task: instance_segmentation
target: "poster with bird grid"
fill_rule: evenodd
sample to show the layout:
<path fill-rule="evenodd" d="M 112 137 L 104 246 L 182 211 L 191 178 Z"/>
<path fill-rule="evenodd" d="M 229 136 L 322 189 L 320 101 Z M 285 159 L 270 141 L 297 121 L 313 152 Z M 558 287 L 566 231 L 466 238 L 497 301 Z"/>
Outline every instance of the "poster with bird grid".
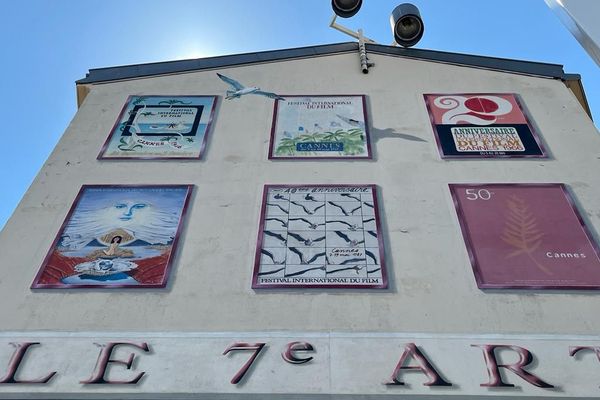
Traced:
<path fill-rule="evenodd" d="M 384 245 L 379 217 L 376 185 L 265 185 L 264 190 L 252 285 L 253 289 L 270 288 L 375 288 L 382 289 L 387 288 L 387 277 L 384 259 Z"/>
<path fill-rule="evenodd" d="M 364 95 L 326 95 L 294 96 L 286 95 L 275 101 L 269 155 L 269 159 L 372 159 L 369 137 L 367 115 Z"/>
<path fill-rule="evenodd" d="M 592 234 L 585 223 L 565 185 L 561 184 L 451 184 L 450 189 L 475 277 L 479 288 L 488 289 L 600 289 L 600 252 Z"/>

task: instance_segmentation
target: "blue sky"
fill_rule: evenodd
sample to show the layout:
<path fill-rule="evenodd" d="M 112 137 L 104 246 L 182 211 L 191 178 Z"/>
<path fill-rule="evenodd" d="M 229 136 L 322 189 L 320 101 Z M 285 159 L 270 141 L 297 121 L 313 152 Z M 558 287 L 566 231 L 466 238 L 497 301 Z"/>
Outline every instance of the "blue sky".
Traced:
<path fill-rule="evenodd" d="M 332 14 L 329 0 L 227 0 L 163 1 L 149 0 L 138 2 L 128 0 L 80 1 L 23 1 L 2 3 L 3 18 L 0 30 L 2 41 L 1 86 L 1 109 L 5 110 L 2 135 L 6 139 L 0 149 L 0 228 L 8 219 L 76 112 L 75 80 L 82 78 L 90 68 L 190 58 L 349 41 L 349 37 L 327 27 Z M 417 47 L 421 48 L 563 64 L 566 72 L 581 74 L 595 121 L 600 121 L 600 71 L 543 0 L 515 0 L 493 1 L 471 0 L 414 0 L 425 20 L 425 35 Z M 389 13 L 400 1 L 364 0 L 362 9 L 355 17 L 341 22 L 354 29 L 363 28 L 367 36 L 383 44 L 391 43 Z"/>

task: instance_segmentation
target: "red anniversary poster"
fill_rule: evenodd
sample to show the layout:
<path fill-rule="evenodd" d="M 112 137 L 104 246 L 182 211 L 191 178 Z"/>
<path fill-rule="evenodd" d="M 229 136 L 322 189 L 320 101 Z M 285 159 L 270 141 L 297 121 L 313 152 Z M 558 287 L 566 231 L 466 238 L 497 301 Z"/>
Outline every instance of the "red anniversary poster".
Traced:
<path fill-rule="evenodd" d="M 474 93 L 462 94 L 428 94 L 424 95 L 438 147 L 442 158 L 501 158 L 524 157 L 546 157 L 545 152 L 532 124 L 531 119 L 527 114 L 518 95 L 511 93 Z"/>
<path fill-rule="evenodd" d="M 450 184 L 450 188 L 467 248 L 479 288 L 566 289 L 600 289 L 600 261 L 598 248 L 590 232 L 585 225 L 564 185 L 560 184 Z"/>

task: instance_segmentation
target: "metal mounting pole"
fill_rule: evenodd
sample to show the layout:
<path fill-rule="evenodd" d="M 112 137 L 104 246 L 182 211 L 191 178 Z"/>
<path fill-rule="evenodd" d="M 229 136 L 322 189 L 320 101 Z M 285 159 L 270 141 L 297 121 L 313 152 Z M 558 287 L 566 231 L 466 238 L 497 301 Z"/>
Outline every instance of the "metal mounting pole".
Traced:
<path fill-rule="evenodd" d="M 369 67 L 374 66 L 374 63 L 370 63 L 367 56 L 365 43 L 370 43 L 377 44 L 374 40 L 364 36 L 362 29 L 359 29 L 357 33 L 343 26 L 336 23 L 337 14 L 334 14 L 332 18 L 330 23 L 330 27 L 348 35 L 358 40 L 359 48 L 359 54 L 361 70 L 366 75 L 369 71 Z"/>
<path fill-rule="evenodd" d="M 364 74 L 367 74 L 369 71 L 369 67 L 374 65 L 372 64 L 374 63 L 369 63 L 366 51 L 365 40 L 363 36 L 362 28 L 358 30 L 359 42 L 359 54 L 361 69 Z"/>
<path fill-rule="evenodd" d="M 329 26 L 356 39 L 359 39 L 359 34 L 343 26 L 338 24 L 335 22 L 338 15 L 334 14 L 332 18 Z M 377 43 L 373 40 L 367 37 L 363 37 L 364 41 L 367 43 L 371 43 L 375 44 Z"/>

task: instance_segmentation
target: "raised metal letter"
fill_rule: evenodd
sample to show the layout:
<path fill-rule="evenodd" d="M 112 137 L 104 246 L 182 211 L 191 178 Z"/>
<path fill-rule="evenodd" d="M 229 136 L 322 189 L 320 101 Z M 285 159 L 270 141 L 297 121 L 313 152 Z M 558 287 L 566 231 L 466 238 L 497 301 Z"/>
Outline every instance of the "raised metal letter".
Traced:
<path fill-rule="evenodd" d="M 404 385 L 403 381 L 399 380 L 399 375 L 402 370 L 417 370 L 425 374 L 430 380 L 422 385 L 427 386 L 452 386 L 452 384 L 444 380 L 425 356 L 417 347 L 414 343 L 409 343 L 405 345 L 404 351 L 389 381 L 385 382 L 386 385 Z M 419 365 L 415 366 L 404 365 L 412 356 Z"/>
<path fill-rule="evenodd" d="M 235 376 L 230 380 L 231 384 L 238 384 L 242 379 L 251 366 L 254 361 L 257 357 L 265 345 L 265 343 L 255 343 L 253 344 L 241 342 L 236 342 L 228 347 L 222 354 L 225 355 L 232 351 L 245 350 L 254 350 L 254 352 L 250 358 L 242 367 Z"/>
<path fill-rule="evenodd" d="M 29 347 L 41 344 L 38 342 L 24 342 L 22 343 L 12 343 L 16 348 L 8 363 L 8 372 L 4 377 L 0 379 L 0 384 L 45 384 L 51 380 L 57 372 L 55 371 L 50 373 L 43 378 L 28 380 L 18 380 L 15 376 L 20 365 Z"/>
<path fill-rule="evenodd" d="M 301 358 L 297 357 L 293 352 L 306 351 L 314 352 L 314 347 L 310 343 L 304 342 L 296 341 L 288 343 L 285 349 L 282 353 L 282 357 L 286 362 L 294 364 L 302 364 L 311 361 L 314 357 Z"/>
<path fill-rule="evenodd" d="M 518 346 L 508 345 L 470 345 L 473 347 L 478 347 L 482 349 L 490 381 L 479 385 L 483 387 L 514 387 L 514 384 L 505 383 L 502 379 L 499 368 L 505 368 L 511 371 L 532 385 L 543 388 L 553 388 L 554 386 L 545 382 L 538 377 L 523 369 L 533 361 L 533 354 L 526 349 Z M 496 348 L 513 350 L 519 354 L 519 361 L 513 364 L 498 364 L 495 353 Z"/>
<path fill-rule="evenodd" d="M 571 357 L 575 356 L 578 352 L 584 350 L 593 351 L 596 355 L 596 356 L 599 362 L 600 360 L 600 347 L 592 346 L 573 346 L 569 347 L 569 354 Z"/>
<path fill-rule="evenodd" d="M 145 372 L 141 372 L 132 379 L 130 380 L 110 380 L 105 378 L 105 376 L 109 363 L 112 363 L 125 365 L 127 370 L 131 369 L 135 355 L 131 352 L 127 360 L 119 360 L 111 359 L 113 349 L 118 346 L 125 345 L 135 347 L 146 352 L 150 351 L 147 343 L 143 342 L 139 344 L 130 342 L 110 342 L 105 345 L 103 345 L 96 363 L 97 367 L 94 374 L 89 379 L 84 381 L 79 382 L 83 384 L 137 384 L 142 377 L 144 376 Z"/>

